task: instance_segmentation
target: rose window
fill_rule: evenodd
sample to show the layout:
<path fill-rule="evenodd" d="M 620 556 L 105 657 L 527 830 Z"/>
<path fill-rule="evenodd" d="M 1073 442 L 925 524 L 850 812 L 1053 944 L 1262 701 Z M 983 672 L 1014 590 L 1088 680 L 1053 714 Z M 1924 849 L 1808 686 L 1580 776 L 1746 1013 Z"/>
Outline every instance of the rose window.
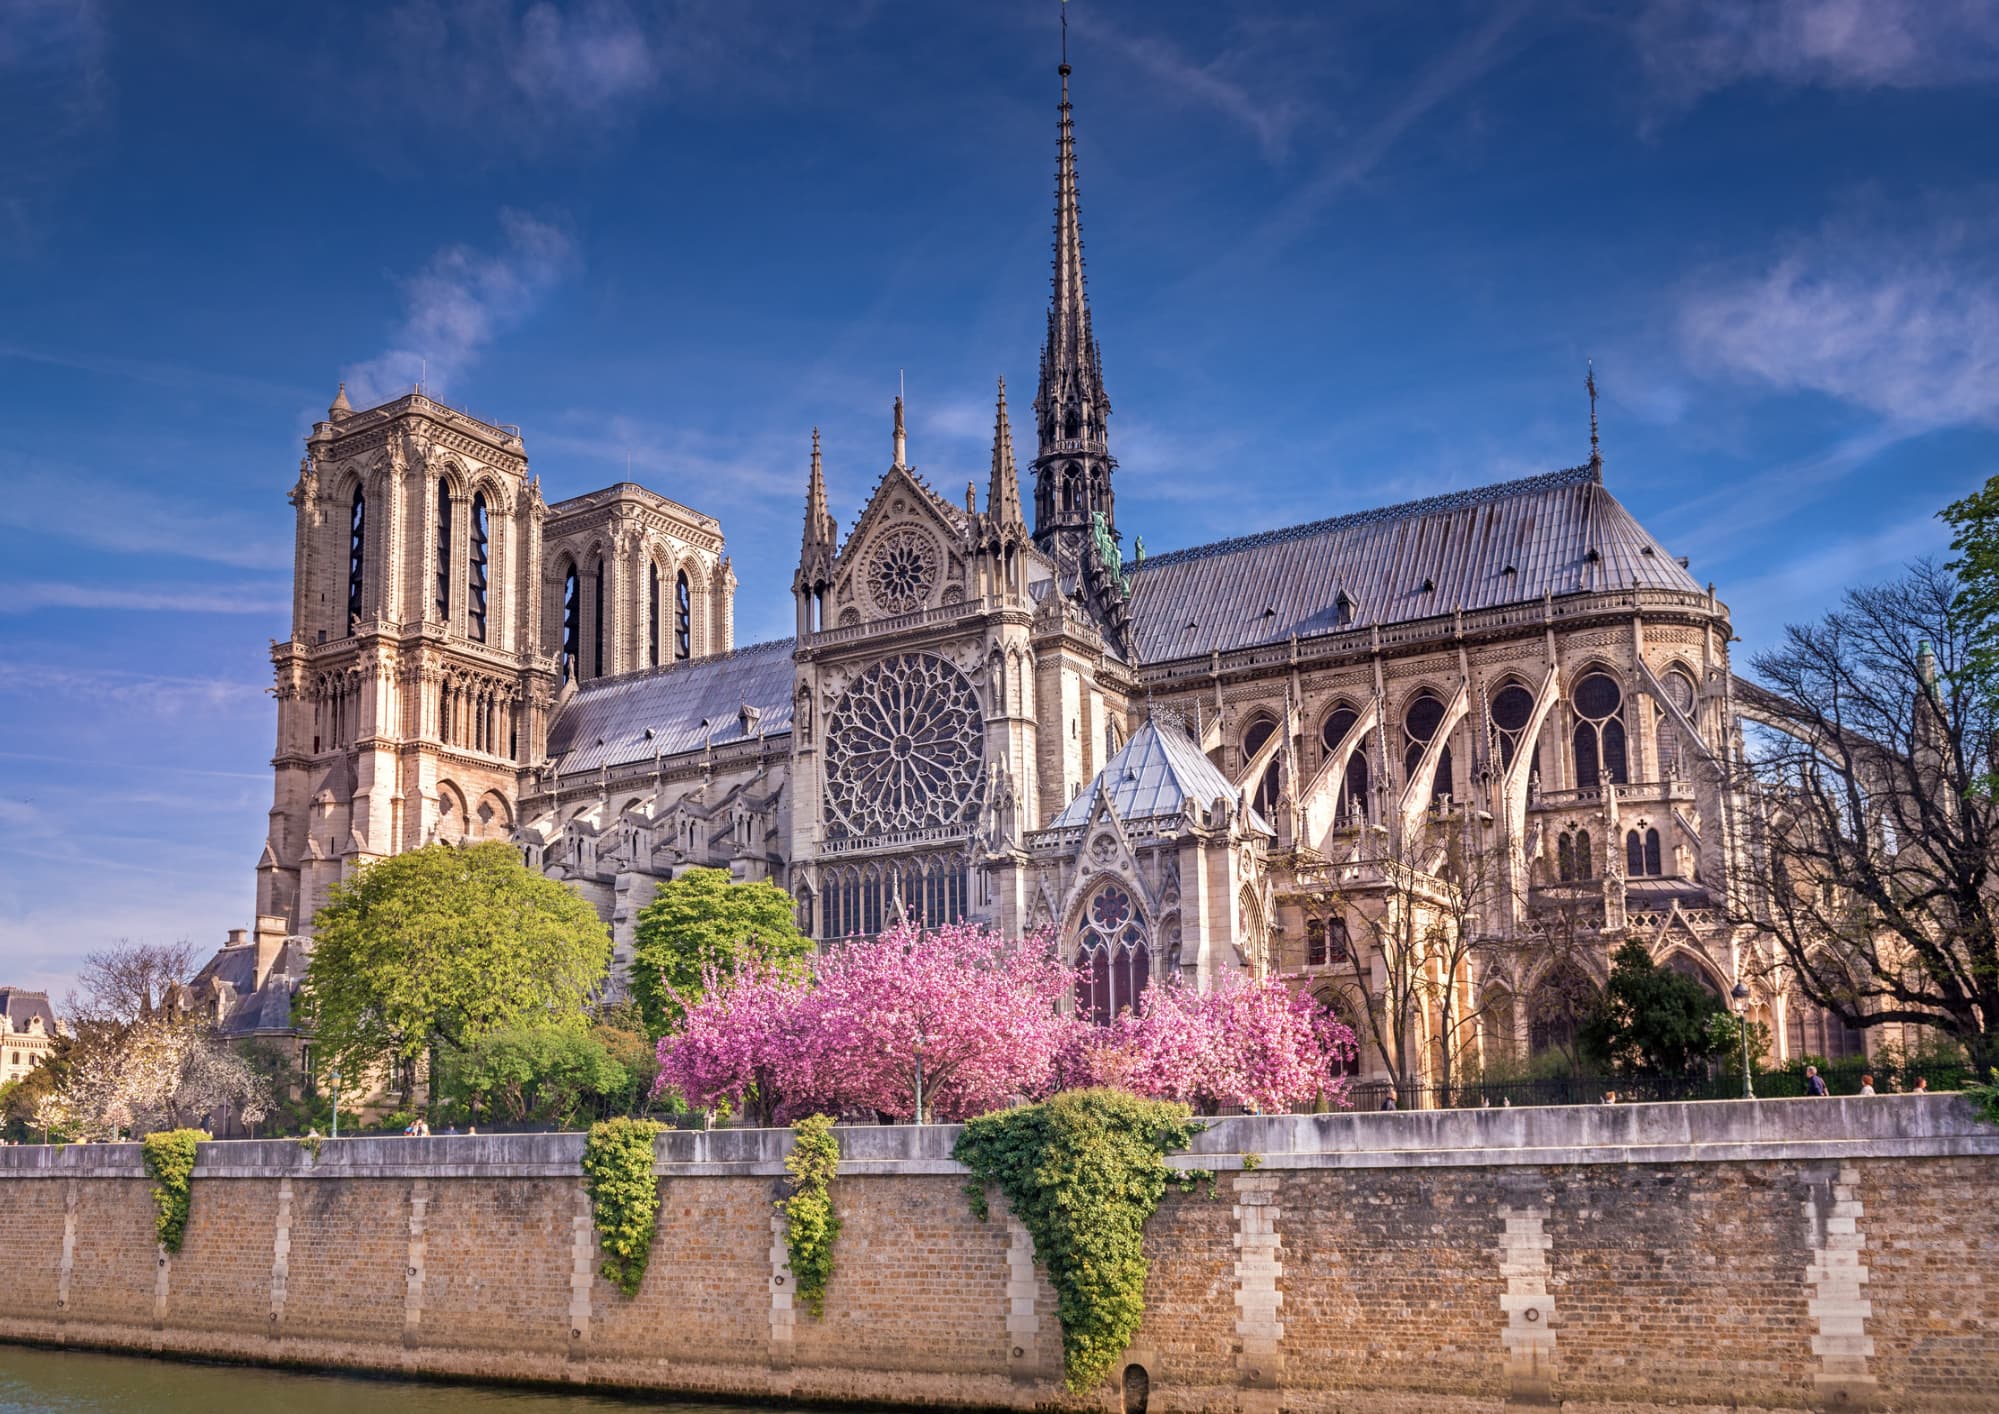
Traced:
<path fill-rule="evenodd" d="M 979 806 L 983 763 L 983 720 L 971 685 L 962 672 L 941 658 L 926 654 L 904 654 L 884 660 L 863 672 L 842 696 L 830 717 L 826 741 L 826 795 L 834 831 L 843 837 L 888 835 L 969 829 Z"/>
<path fill-rule="evenodd" d="M 878 542 L 867 560 L 867 580 L 872 599 L 884 611 L 891 614 L 907 613 L 922 607 L 935 583 L 937 571 L 937 550 L 931 539 L 916 529 L 907 527 L 890 532 Z"/>

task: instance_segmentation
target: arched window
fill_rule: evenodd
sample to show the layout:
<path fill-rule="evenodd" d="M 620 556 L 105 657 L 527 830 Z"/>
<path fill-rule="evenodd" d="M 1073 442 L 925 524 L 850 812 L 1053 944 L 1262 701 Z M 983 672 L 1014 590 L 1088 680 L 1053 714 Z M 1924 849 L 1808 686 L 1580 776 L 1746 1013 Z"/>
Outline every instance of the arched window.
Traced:
<path fill-rule="evenodd" d="M 1367 744 L 1365 740 L 1357 743 L 1349 756 L 1344 778 L 1337 797 L 1336 817 L 1343 820 L 1350 818 L 1366 819 L 1368 811 L 1368 767 L 1366 758 Z M 1342 703 L 1327 715 L 1321 727 L 1322 748 L 1329 756 L 1339 749 L 1357 724 L 1359 713 L 1352 707 Z"/>
<path fill-rule="evenodd" d="M 1558 837 L 1557 845 L 1558 865 L 1558 876 L 1561 881 L 1567 882 L 1576 879 L 1574 847 L 1573 840 L 1569 834 L 1565 833 Z"/>
<path fill-rule="evenodd" d="M 1661 708 L 1657 730 L 1657 751 L 1660 777 L 1670 779 L 1677 775 L 1682 764 L 1682 747 L 1679 730 L 1671 714 Z M 1695 702 L 1695 689 L 1692 679 L 1682 670 L 1674 667 L 1660 679 L 1666 696 L 1681 712 L 1691 718 Z"/>
<path fill-rule="evenodd" d="M 561 654 L 561 679 L 565 684 L 577 679 L 580 673 L 581 611 L 581 596 L 577 568 L 572 564 L 566 568 L 563 595 L 563 634 Z"/>
<path fill-rule="evenodd" d="M 1694 981 L 1718 1001 L 1725 1002 L 1723 989 L 1712 973 L 1689 953 L 1677 950 L 1668 957 L 1666 965 L 1669 969 Z"/>
<path fill-rule="evenodd" d="M 436 575 L 434 602 L 437 617 L 448 622 L 450 611 L 451 553 L 453 510 L 449 480 L 444 477 L 437 480 Z"/>
<path fill-rule="evenodd" d="M 1534 696 L 1520 683 L 1507 683 L 1492 697 L 1491 714 L 1497 740 L 1502 770 L 1510 770 L 1524 743 L 1525 732 L 1533 714 Z"/>
<path fill-rule="evenodd" d="M 685 660 L 691 658 L 691 629 L 692 619 L 690 586 L 687 574 L 683 569 L 677 573 L 675 587 L 675 618 L 674 655 L 677 660 Z"/>
<path fill-rule="evenodd" d="M 1628 831 L 1626 839 L 1626 872 L 1629 877 L 1655 877 L 1662 874 L 1662 864 L 1660 835 L 1656 828 L 1649 828 L 1642 831 L 1635 829 Z"/>
<path fill-rule="evenodd" d="M 469 634 L 474 641 L 485 642 L 487 638 L 489 567 L 489 517 L 486 499 L 482 492 L 475 495 L 472 505 L 471 538 L 468 584 Z"/>
<path fill-rule="evenodd" d="M 601 677 L 604 673 L 604 654 L 606 631 L 604 607 L 606 570 L 605 562 L 601 558 L 596 561 L 591 577 L 593 600 L 592 677 Z"/>
<path fill-rule="evenodd" d="M 1588 830 L 1577 830 L 1575 837 L 1575 849 L 1576 877 L 1580 880 L 1587 880 L 1596 877 L 1594 870 L 1595 863 L 1592 838 Z"/>
<path fill-rule="evenodd" d="M 1083 912 L 1075 958 L 1078 974 L 1076 989 L 1077 1010 L 1099 1025 L 1107 1025 L 1121 1010 L 1136 1010 L 1150 981 L 1150 943 L 1129 891 L 1119 884 L 1108 883 L 1100 887 Z"/>
<path fill-rule="evenodd" d="M 648 599 L 649 661 L 651 666 L 656 667 L 660 665 L 662 629 L 660 618 L 660 577 L 657 563 L 648 563 Z"/>
<path fill-rule="evenodd" d="M 1281 785 L 1281 761 L 1274 757 L 1257 784 L 1253 799 L 1254 808 L 1266 817 L 1273 815 Z M 1246 765 L 1268 745 L 1277 730 L 1277 723 L 1269 717 L 1258 717 L 1245 732 L 1243 744 Z"/>
<path fill-rule="evenodd" d="M 351 504 L 350 531 L 350 558 L 348 588 L 348 633 L 352 632 L 362 613 L 365 565 L 366 511 L 365 492 L 357 485 Z"/>
<path fill-rule="evenodd" d="M 1352 1034 L 1354 1041 L 1352 1048 L 1335 1055 L 1328 1074 L 1334 1078 L 1358 1076 L 1359 1072 L 1359 1039 L 1362 1033 L 1355 1024 L 1353 1007 L 1347 997 L 1337 991 L 1329 990 L 1314 996 L 1323 1013 L 1346 1028 Z"/>
<path fill-rule="evenodd" d="M 1786 1045 L 1789 1058 L 1812 1056 L 1831 1061 L 1863 1056 L 1865 1052 L 1864 1038 L 1860 1030 L 1850 1026 L 1833 1012 L 1816 1004 L 1798 992 L 1792 992 L 1786 1014 Z"/>
<path fill-rule="evenodd" d="M 1445 713 L 1445 704 L 1437 695 L 1426 689 L 1418 694 L 1405 711 L 1405 783 L 1415 776 L 1428 746 L 1441 727 Z M 1449 796 L 1453 791 L 1450 749 L 1446 744 L 1440 751 L 1431 796 L 1432 804 Z"/>
<path fill-rule="evenodd" d="M 1609 674 L 1598 671 L 1584 676 L 1574 688 L 1573 702 L 1578 719 L 1573 733 L 1577 785 L 1586 789 L 1605 783 L 1624 784 L 1627 780 L 1625 731 L 1620 716 L 1622 697 L 1620 685 Z"/>
<path fill-rule="evenodd" d="M 1560 961 L 1542 977 L 1529 995 L 1528 1011 L 1530 1054 L 1538 1055 L 1552 1049 L 1573 1055 L 1577 1028 L 1594 1003 L 1598 989 L 1588 975 L 1574 962 Z"/>

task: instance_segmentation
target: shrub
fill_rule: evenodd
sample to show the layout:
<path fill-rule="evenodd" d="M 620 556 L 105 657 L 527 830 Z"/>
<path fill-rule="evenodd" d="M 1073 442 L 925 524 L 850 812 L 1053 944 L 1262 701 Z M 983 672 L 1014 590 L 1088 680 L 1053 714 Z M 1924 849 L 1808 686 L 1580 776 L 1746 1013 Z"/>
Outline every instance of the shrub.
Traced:
<path fill-rule="evenodd" d="M 586 1141 L 582 1165 L 604 1257 L 600 1272 L 627 1296 L 636 1295 L 642 1283 L 653 1239 L 660 1202 L 658 1183 L 654 1173 L 654 1140 L 664 1127 L 655 1121 L 620 1117 L 593 1124 Z"/>
<path fill-rule="evenodd" d="M 833 1246 L 843 1226 L 830 1200 L 829 1183 L 837 1171 L 839 1148 L 831 1117 L 817 1114 L 794 1123 L 794 1143 L 785 1165 L 792 1178 L 791 1195 L 777 1204 L 786 1214 L 789 1261 L 797 1291 L 815 1317 L 823 1317 L 825 1293 L 833 1268 Z"/>
<path fill-rule="evenodd" d="M 973 1171 L 966 1190 L 977 1216 L 987 1216 L 986 1186 L 997 1187 L 1033 1238 L 1035 1253 L 1057 1294 L 1067 1385 L 1076 1392 L 1090 1388 L 1111 1366 L 1140 1324 L 1148 1265 L 1142 1249 L 1143 1229 L 1171 1181 L 1189 1187 L 1195 1174 L 1175 1175 L 1163 1161 L 1168 1150 L 1184 1147 L 1201 1128 L 1184 1104 L 1144 1099 L 1124 1091 L 1099 1089 L 1065 1092 L 1041 1104 L 1018 1107 L 970 1120 L 957 1143 L 954 1155 Z"/>
<path fill-rule="evenodd" d="M 176 1253 L 181 1249 L 190 1210 L 191 1182 L 199 1143 L 210 1139 L 211 1135 L 198 1129 L 182 1128 L 149 1134 L 141 1144 L 144 1165 L 154 1184 L 152 1194 L 157 1206 L 156 1229 L 160 1245 L 167 1252 Z"/>

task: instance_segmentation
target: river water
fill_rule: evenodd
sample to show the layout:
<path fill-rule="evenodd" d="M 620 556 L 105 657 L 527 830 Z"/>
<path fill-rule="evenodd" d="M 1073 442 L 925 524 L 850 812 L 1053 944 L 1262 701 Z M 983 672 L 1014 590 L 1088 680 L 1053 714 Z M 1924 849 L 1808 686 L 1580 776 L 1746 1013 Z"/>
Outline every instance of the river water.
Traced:
<path fill-rule="evenodd" d="M 738 1414 L 747 1407 L 674 1400 L 647 1400 L 334 1374 L 319 1374 L 70 1351 L 43 1350 L 0 1344 L 0 1414 L 222 1414 L 226 1411 L 271 1411 L 275 1414 L 343 1414 L 361 1408 L 373 1414 L 628 1414 L 638 1410 L 657 1410 L 675 1414 Z M 801 1406 L 769 1406 L 797 1411 Z"/>

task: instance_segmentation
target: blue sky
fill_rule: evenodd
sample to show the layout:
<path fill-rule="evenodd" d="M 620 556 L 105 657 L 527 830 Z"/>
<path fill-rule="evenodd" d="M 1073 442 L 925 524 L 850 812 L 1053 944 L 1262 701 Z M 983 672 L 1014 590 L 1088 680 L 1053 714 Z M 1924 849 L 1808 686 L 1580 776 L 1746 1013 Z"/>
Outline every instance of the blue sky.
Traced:
<path fill-rule="evenodd" d="M 1046 297 L 1056 89 L 1054 0 L 968 5 L 469 0 L 318 6 L 0 0 L 0 982 L 64 988 L 82 952 L 123 938 L 210 944 L 247 922 L 269 799 L 268 639 L 284 634 L 292 484 L 304 434 L 344 376 L 357 391 L 396 392 L 426 368 L 432 392 L 489 419 L 519 424 L 551 500 L 631 476 L 723 519 L 740 577 L 738 641 L 786 633 L 810 428 L 823 427 L 834 508 L 845 526 L 889 456 L 889 403 L 906 369 L 912 461 L 947 489 L 984 472 L 996 375 L 1028 400 Z M 1120 525 L 1156 550 L 1579 462 L 1586 454 L 1585 358 L 1599 370 L 1607 477 L 1618 495 L 1731 604 L 1747 651 L 1908 557 L 1943 547 L 1933 512 L 1999 467 L 1999 9 L 1983 0 L 1679 0 L 1295 4 L 1077 0 L 1070 7 L 1085 239 L 1120 460 Z"/>

